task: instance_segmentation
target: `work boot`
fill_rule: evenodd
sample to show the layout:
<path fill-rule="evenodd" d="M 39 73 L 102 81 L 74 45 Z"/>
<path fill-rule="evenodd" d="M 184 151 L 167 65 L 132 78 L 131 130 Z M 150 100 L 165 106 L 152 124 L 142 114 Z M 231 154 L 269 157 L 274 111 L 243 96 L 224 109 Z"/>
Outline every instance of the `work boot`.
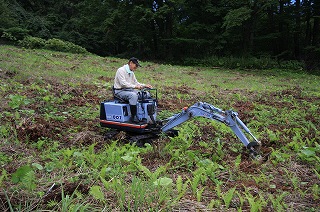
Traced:
<path fill-rule="evenodd" d="M 137 116 L 137 106 L 135 105 L 130 105 L 131 116 L 130 121 L 133 123 L 139 123 L 139 120 Z"/>

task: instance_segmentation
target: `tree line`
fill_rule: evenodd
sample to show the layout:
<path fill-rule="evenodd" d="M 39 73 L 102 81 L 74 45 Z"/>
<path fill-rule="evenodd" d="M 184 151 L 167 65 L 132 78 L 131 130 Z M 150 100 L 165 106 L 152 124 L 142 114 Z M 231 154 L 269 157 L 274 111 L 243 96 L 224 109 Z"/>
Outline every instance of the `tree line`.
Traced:
<path fill-rule="evenodd" d="M 8 42 L 8 32 L 11 36 L 11 41 L 15 39 L 21 39 L 26 36 L 31 36 L 45 39 L 56 38 L 71 42 L 84 47 L 90 52 L 103 56 L 135 56 L 146 59 L 177 61 L 189 58 L 200 59 L 214 57 L 269 57 L 278 60 L 293 60 L 304 61 L 306 69 L 311 70 L 319 69 L 320 51 L 320 0 L 169 0 L 41 0 L 0 0 L 0 24 L 1 42 Z M 3 36 L 5 32 L 7 36 Z"/>

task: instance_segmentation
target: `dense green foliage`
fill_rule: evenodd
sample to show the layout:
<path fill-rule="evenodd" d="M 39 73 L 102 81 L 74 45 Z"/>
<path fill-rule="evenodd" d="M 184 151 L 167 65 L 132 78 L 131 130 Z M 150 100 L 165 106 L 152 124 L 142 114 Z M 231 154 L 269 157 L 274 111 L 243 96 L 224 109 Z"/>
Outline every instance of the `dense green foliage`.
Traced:
<path fill-rule="evenodd" d="M 224 110 L 231 109 L 238 112 L 241 119 L 261 142 L 261 160 L 251 160 L 248 151 L 227 125 L 203 118 L 191 119 L 178 127 L 179 135 L 175 137 L 162 136 L 143 149 L 128 143 L 124 132 L 119 132 L 112 137 L 108 137 L 110 130 L 99 127 L 99 106 L 101 101 L 112 98 L 111 87 L 116 69 L 128 60 L 112 57 L 101 57 L 90 54 L 75 54 L 45 50 L 33 50 L 4 45 L 0 49 L 0 103 L 0 211 L 193 211 L 319 211 L 320 189 L 320 93 L 319 76 L 298 72 L 291 72 L 284 69 L 245 70 L 195 66 L 177 66 L 141 61 L 143 66 L 135 72 L 140 82 L 149 82 L 158 89 L 158 119 L 165 119 L 180 111 L 184 107 L 200 101 L 209 103 Z"/>
<path fill-rule="evenodd" d="M 296 1 L 284 0 L 279 1 L 271 0 L 262 1 L 228 0 L 209 1 L 197 0 L 144 1 L 140 0 L 111 1 L 99 0 L 46 0 L 42 1 L 24 0 L 0 0 L 1 29 L 2 41 L 7 42 L 29 36 L 45 39 L 50 39 L 54 38 L 70 42 L 83 47 L 90 52 L 100 55 L 123 56 L 127 57 L 134 55 L 141 58 L 171 61 L 184 61 L 188 58 L 205 60 L 212 57 L 253 57 L 258 59 L 271 58 L 279 62 L 286 60 L 296 60 L 304 62 L 303 67 L 309 71 L 319 70 L 320 46 L 320 0 L 300 0 Z"/>
<path fill-rule="evenodd" d="M 45 40 L 41 38 L 32 37 L 28 36 L 18 42 L 22 47 L 30 48 L 32 49 L 36 49 L 40 48 L 57 51 L 63 52 L 76 53 L 88 53 L 86 49 L 80 46 L 67 41 L 63 41 L 59 39 L 53 38 L 54 39 Z"/>

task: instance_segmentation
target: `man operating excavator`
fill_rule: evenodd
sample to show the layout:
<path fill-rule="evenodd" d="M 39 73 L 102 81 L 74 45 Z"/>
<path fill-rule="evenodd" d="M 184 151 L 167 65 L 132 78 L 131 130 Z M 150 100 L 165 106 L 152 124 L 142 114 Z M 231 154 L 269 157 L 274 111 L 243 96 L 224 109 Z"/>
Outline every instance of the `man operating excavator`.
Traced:
<path fill-rule="evenodd" d="M 123 131 L 129 132 L 132 137 L 130 142 L 143 143 L 145 139 L 156 138 L 165 134 L 171 136 L 175 136 L 179 133 L 174 128 L 194 117 L 202 117 L 222 123 L 229 127 L 249 151 L 250 155 L 254 158 L 259 158 L 259 149 L 261 142 L 253 135 L 245 124 L 241 120 L 238 116 L 238 113 L 232 110 L 223 110 L 205 102 L 197 102 L 188 107 L 184 107 L 182 111 L 162 120 L 157 119 L 157 89 L 151 88 L 151 85 L 139 83 L 135 77 L 134 72 L 140 65 L 136 58 L 130 58 L 128 63 L 118 69 L 115 77 L 114 88 L 114 99 L 104 101 L 100 103 L 100 126 Z M 145 94 L 150 91 L 155 92 L 155 95 L 151 95 Z"/>
<path fill-rule="evenodd" d="M 139 96 L 139 90 L 145 88 L 151 88 L 153 87 L 149 84 L 143 84 L 138 82 L 136 78 L 134 72 L 138 69 L 136 68 L 141 67 L 137 58 L 133 57 L 129 59 L 128 63 L 119 68 L 116 73 L 114 81 L 114 92 L 115 96 L 121 99 L 125 100 L 129 102 L 131 114 L 131 118 L 130 121 L 134 123 L 140 122 L 139 121 L 136 116 L 137 112 L 137 104 Z"/>

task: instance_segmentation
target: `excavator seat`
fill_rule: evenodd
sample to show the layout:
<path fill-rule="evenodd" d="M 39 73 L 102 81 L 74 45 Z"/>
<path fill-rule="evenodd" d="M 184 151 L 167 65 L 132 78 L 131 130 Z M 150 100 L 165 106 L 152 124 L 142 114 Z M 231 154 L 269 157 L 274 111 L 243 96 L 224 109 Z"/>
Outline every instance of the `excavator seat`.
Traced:
<path fill-rule="evenodd" d="M 113 97 L 116 103 L 128 103 L 128 101 L 123 99 L 116 95 L 115 94 L 115 89 L 113 85 L 112 87 L 112 91 Z"/>

